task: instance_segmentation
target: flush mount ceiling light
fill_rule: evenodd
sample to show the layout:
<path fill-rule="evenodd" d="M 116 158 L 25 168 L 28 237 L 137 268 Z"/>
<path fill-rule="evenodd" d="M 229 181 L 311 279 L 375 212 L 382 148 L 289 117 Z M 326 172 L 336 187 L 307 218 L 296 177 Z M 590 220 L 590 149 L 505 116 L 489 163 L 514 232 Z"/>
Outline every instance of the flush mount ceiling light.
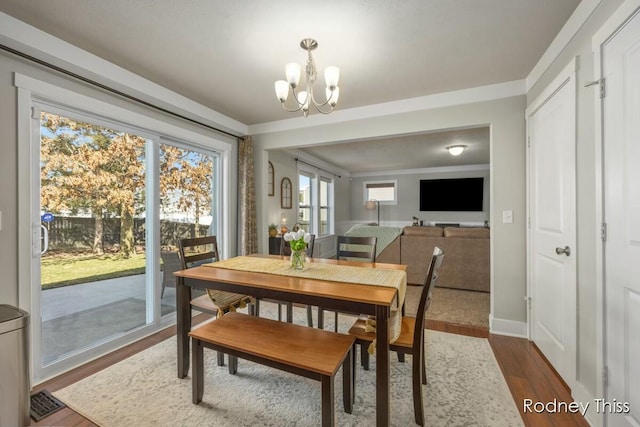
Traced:
<path fill-rule="evenodd" d="M 461 154 L 467 147 L 466 145 L 455 145 L 447 147 L 446 148 L 452 156 L 457 156 Z"/>
<path fill-rule="evenodd" d="M 296 63 L 288 63 L 285 67 L 286 80 L 279 80 L 275 82 L 275 89 L 277 97 L 284 109 L 290 112 L 303 111 L 304 117 L 308 117 L 310 104 L 319 112 L 323 114 L 328 114 L 332 112 L 339 98 L 339 89 L 338 85 L 339 77 L 339 68 L 334 66 L 325 67 L 326 99 L 324 102 L 318 102 L 313 91 L 313 85 L 317 77 L 316 67 L 312 57 L 312 51 L 318 47 L 317 41 L 313 39 L 307 38 L 300 41 L 300 46 L 309 53 L 305 69 L 306 85 L 305 90 L 296 92 L 296 89 L 300 83 L 301 69 L 300 65 Z M 294 101 L 292 107 L 285 105 L 289 95 L 289 89 L 291 89 Z"/>

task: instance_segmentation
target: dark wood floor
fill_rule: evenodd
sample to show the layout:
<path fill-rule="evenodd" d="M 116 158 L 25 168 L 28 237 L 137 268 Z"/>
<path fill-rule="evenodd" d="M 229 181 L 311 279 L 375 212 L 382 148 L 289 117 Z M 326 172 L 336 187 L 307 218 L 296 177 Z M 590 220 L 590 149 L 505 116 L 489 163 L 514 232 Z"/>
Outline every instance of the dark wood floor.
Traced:
<path fill-rule="evenodd" d="M 554 400 L 572 402 L 568 389 L 538 350 L 534 344 L 524 339 L 489 334 L 488 329 L 465 326 L 429 320 L 425 326 L 429 329 L 488 339 L 526 426 L 556 426 L 560 427 L 583 426 L 587 427 L 588 423 L 578 414 L 551 414 L 523 413 L 523 399 L 531 399 L 535 402 L 548 402 Z M 175 328 L 169 328 L 46 382 L 34 387 L 33 393 L 44 389 L 54 392 L 110 366 L 162 341 L 175 334 Z M 32 426 L 77 426 L 87 427 L 96 425 L 68 408 L 64 408 Z M 195 319 L 197 323 L 206 320 L 206 315 L 200 315 Z"/>

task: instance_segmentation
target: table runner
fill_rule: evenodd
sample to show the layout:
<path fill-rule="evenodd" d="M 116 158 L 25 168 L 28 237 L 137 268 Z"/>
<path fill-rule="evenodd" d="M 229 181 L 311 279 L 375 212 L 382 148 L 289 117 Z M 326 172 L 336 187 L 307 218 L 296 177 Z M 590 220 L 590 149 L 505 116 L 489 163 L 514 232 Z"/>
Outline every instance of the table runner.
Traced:
<path fill-rule="evenodd" d="M 305 270 L 291 270 L 289 260 L 244 256 L 240 256 L 204 265 L 208 267 L 221 268 L 304 278 L 376 286 L 393 287 L 398 290 L 398 306 L 391 307 L 390 330 L 390 342 L 394 342 L 399 337 L 401 329 L 401 311 L 405 296 L 407 283 L 405 271 L 376 267 L 376 268 L 307 262 Z"/>

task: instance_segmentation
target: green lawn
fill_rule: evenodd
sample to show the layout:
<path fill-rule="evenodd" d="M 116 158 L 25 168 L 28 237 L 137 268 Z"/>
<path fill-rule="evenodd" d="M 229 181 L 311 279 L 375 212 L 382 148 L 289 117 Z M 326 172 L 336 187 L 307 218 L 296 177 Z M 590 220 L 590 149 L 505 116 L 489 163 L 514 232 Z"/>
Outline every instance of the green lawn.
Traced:
<path fill-rule="evenodd" d="M 43 259 L 41 268 L 42 282 L 42 289 L 47 289 L 83 283 L 145 273 L 145 254 L 136 254 L 127 259 L 117 254 L 91 255 L 67 254 L 46 255 Z"/>

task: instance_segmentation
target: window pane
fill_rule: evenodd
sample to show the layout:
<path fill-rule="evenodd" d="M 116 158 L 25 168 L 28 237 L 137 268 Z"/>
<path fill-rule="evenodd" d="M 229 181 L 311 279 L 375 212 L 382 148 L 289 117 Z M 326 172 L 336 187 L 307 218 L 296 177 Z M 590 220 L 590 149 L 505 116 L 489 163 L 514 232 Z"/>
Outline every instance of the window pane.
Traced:
<path fill-rule="evenodd" d="M 329 192 L 331 183 L 324 179 L 321 179 L 320 182 L 320 226 L 319 235 L 326 235 L 330 233 L 329 196 Z"/>
<path fill-rule="evenodd" d="M 215 234 L 217 210 L 214 205 L 214 168 L 217 156 L 171 145 L 160 144 L 160 241 L 162 265 L 162 305 L 170 308 L 169 312 L 175 309 L 175 278 L 172 274 L 180 265 L 178 257 L 178 241 L 183 238 L 191 238 Z"/>
<path fill-rule="evenodd" d="M 369 189 L 368 193 L 369 195 L 368 199 L 374 199 L 380 201 L 394 201 L 394 190 L 393 186 L 388 188 L 377 188 Z"/>
<path fill-rule="evenodd" d="M 312 200 L 313 195 L 312 192 L 312 177 L 300 173 L 299 178 L 299 184 L 298 207 L 299 217 L 298 222 L 303 229 L 313 234 Z"/>
<path fill-rule="evenodd" d="M 382 183 L 365 183 L 365 200 L 372 200 L 393 202 L 397 201 L 396 188 L 395 182 L 386 182 Z"/>

